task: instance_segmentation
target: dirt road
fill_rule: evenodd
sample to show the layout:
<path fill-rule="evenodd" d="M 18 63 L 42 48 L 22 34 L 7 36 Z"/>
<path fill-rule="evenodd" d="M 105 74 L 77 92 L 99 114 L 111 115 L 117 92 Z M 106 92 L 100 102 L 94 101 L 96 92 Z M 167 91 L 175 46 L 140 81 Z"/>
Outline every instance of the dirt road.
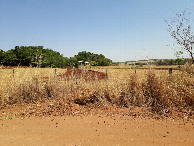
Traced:
<path fill-rule="evenodd" d="M 144 118 L 122 117 L 108 117 L 97 115 L 93 116 L 79 116 L 47 117 L 34 117 L 22 119 L 16 118 L 10 120 L 0 119 L 0 145 L 55 145 L 70 145 L 74 146 L 83 145 L 138 145 L 140 146 L 145 145 L 185 145 L 183 146 L 189 145 L 194 146 L 194 123 L 192 122 L 166 120 L 165 119 L 159 120 Z"/>

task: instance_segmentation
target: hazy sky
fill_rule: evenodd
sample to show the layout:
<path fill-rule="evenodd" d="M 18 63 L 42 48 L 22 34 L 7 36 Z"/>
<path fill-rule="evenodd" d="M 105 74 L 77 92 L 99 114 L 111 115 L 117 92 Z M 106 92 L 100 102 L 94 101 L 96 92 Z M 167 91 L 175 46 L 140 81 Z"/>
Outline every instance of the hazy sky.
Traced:
<path fill-rule="evenodd" d="M 194 12 L 194 0 L 0 0 L 0 48 L 6 51 L 15 47 L 16 46 L 44 46 L 44 48 L 50 48 L 63 54 L 67 57 L 71 57 L 81 51 L 88 51 L 99 54 L 103 54 L 114 61 L 122 61 L 143 59 L 150 58 L 175 58 L 174 55 L 175 51 L 167 45 L 173 44 L 173 40 L 170 36 L 167 30 L 167 26 L 164 19 L 170 19 L 177 13 L 187 8 Z M 177 46 L 178 50 L 181 47 Z"/>

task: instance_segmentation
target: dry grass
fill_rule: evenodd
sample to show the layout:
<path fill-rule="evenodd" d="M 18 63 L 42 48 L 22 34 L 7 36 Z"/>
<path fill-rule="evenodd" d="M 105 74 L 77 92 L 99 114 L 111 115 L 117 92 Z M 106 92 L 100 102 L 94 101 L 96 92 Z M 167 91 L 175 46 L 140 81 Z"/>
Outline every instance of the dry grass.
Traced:
<path fill-rule="evenodd" d="M 73 78 L 68 81 L 55 76 L 55 69 L 41 69 L 37 68 L 21 69 L 14 69 L 14 77 L 12 69 L 0 69 L 0 105 L 3 107 L 9 104 L 22 103 L 35 103 L 42 100 L 49 99 L 68 99 L 71 101 L 81 105 L 89 105 L 93 104 L 98 106 L 115 105 L 122 107 L 139 106 L 148 108 L 155 112 L 162 114 L 169 111 L 174 108 L 183 108 L 189 111 L 194 110 L 194 73 L 193 75 L 194 65 L 185 65 L 181 71 L 175 71 L 170 76 L 167 71 L 141 70 L 137 70 L 136 75 L 133 69 L 124 69 L 120 70 L 116 69 L 108 69 L 108 80 L 96 81 L 90 81 L 86 82 L 82 79 L 76 80 Z M 106 72 L 106 68 L 94 68 L 98 71 Z M 65 69 L 57 69 L 57 73 L 64 73 Z"/>

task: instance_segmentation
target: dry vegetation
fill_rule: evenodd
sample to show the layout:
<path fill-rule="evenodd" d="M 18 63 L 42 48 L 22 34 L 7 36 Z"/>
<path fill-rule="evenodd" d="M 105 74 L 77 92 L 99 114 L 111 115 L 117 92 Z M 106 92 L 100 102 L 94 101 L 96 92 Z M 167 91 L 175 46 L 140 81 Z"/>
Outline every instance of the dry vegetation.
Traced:
<path fill-rule="evenodd" d="M 172 114 L 174 109 L 184 110 L 189 116 L 193 118 L 194 104 L 194 65 L 184 65 L 180 71 L 173 71 L 173 74 L 169 75 L 167 70 L 162 71 L 158 70 L 137 70 L 136 74 L 134 73 L 134 69 L 108 69 L 108 80 L 92 81 L 85 81 L 81 79 L 76 81 L 75 76 L 70 79 L 66 80 L 56 75 L 55 74 L 55 69 L 45 69 L 35 68 L 21 69 L 23 68 L 14 69 L 14 75 L 12 69 L 0 69 L 0 107 L 3 109 L 9 105 L 25 103 L 35 103 L 47 100 L 57 100 L 58 107 L 68 101 L 81 105 L 100 107 L 110 106 L 115 105 L 119 107 L 143 107 L 148 109 L 150 111 L 162 115 Z M 67 70 L 65 69 L 57 69 L 57 74 L 62 74 Z M 93 68 L 97 71 L 106 72 L 106 68 Z"/>

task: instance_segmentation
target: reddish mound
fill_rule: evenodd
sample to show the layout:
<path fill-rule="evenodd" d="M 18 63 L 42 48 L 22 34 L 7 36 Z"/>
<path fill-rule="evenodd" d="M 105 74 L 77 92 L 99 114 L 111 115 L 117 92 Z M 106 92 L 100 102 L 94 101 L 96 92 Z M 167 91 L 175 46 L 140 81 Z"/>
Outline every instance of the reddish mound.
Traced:
<path fill-rule="evenodd" d="M 64 73 L 66 74 L 58 75 L 63 78 L 67 78 L 67 79 L 71 77 L 80 78 L 84 79 L 86 81 L 97 80 L 101 80 L 106 78 L 106 74 L 102 72 L 92 71 L 87 71 L 75 68 L 68 68 L 66 72 Z"/>

